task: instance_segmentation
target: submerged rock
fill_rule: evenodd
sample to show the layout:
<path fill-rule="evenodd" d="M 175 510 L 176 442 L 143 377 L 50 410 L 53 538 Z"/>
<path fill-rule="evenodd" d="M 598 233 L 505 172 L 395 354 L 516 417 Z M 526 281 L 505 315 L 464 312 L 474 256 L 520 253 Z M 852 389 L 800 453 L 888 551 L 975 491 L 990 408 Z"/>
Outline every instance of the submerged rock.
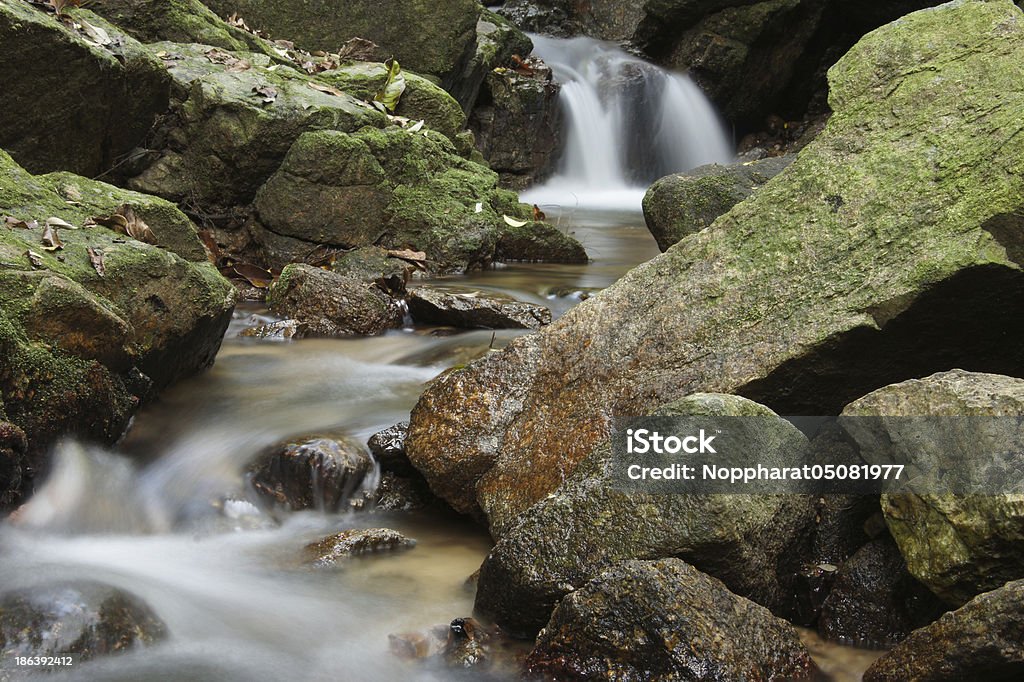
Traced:
<path fill-rule="evenodd" d="M 677 558 L 654 561 L 629 561 L 617 564 L 560 601 L 527 660 L 530 672 L 562 679 L 615 680 L 687 680 L 715 682 L 723 680 L 789 680 L 816 679 L 817 669 L 794 628 L 762 607 L 729 592 L 721 582 L 703 574 Z"/>
<path fill-rule="evenodd" d="M 4 107 L 0 108 L 0 148 L 7 150 L 22 166 L 34 173 L 62 170 L 94 177 L 112 168 L 122 157 L 143 142 L 156 120 L 168 107 L 170 82 L 163 64 L 134 39 L 87 10 L 71 10 L 71 15 L 106 33 L 109 44 L 101 45 L 83 29 L 70 26 L 27 2 L 0 2 L 0 44 L 4 45 L 5 57 L 0 68 L 0 80 L 3 84 Z"/>
<path fill-rule="evenodd" d="M 386 552 L 413 548 L 417 542 L 396 531 L 384 528 L 373 528 L 371 529 L 354 529 L 344 531 L 307 545 L 304 549 L 306 563 L 320 567 L 334 566 L 345 559 L 369 553 Z"/>
<path fill-rule="evenodd" d="M 258 494 L 269 504 L 293 510 L 314 509 L 330 512 L 336 511 L 354 495 L 374 465 L 365 451 L 356 444 L 343 439 L 327 438 L 314 438 L 288 444 L 267 455 L 253 465 L 251 483 Z"/>
<path fill-rule="evenodd" d="M 698 232 L 712 224 L 716 219 L 753 194 L 756 189 L 781 172 L 794 160 L 795 156 L 788 155 L 748 163 L 728 165 L 711 164 L 683 173 L 667 176 L 658 180 L 648 189 L 643 202 L 644 216 L 648 227 L 663 252 L 685 236 Z"/>
<path fill-rule="evenodd" d="M 872 452 L 882 452 L 882 447 L 893 449 L 892 460 L 929 470 L 944 468 L 961 457 L 960 442 L 966 449 L 989 454 L 1007 453 L 1002 462 L 1015 477 L 1024 463 L 1024 425 L 1019 423 L 1024 415 L 1024 379 L 955 370 L 884 387 L 848 405 L 843 416 L 884 415 L 853 432 L 854 437 Z M 933 490 L 883 495 L 882 512 L 912 574 L 950 604 L 961 605 L 978 593 L 993 589 L 1010 580 L 1024 577 L 1024 493 L 995 494 L 1020 480 L 1003 478 L 971 495 L 938 494 Z M 970 420 L 970 416 L 1012 417 L 994 425 L 990 420 Z M 951 416 L 947 419 L 908 420 L 906 417 Z"/>
<path fill-rule="evenodd" d="M 607 443 L 596 449 L 566 482 L 523 514 L 491 512 L 493 534 L 500 538 L 482 566 L 475 607 L 513 634 L 533 634 L 546 622 L 555 604 L 566 594 L 580 588 L 604 568 L 622 560 L 679 557 L 725 582 L 729 589 L 783 614 L 792 613 L 795 580 L 810 542 L 815 513 L 814 499 L 803 495 L 702 495 L 629 493 L 615 489 L 609 471 L 611 445 Z M 775 416 L 765 408 L 737 396 L 694 395 L 657 410 L 662 415 L 757 416 L 761 419 Z M 806 438 L 786 420 L 775 417 L 770 425 L 766 423 L 754 448 L 767 458 L 806 446 Z M 445 495 L 462 482 L 450 479 L 448 488 L 435 487 L 435 492 Z M 452 478 L 473 476 L 472 471 L 449 474 Z M 423 470 L 435 482 L 430 469 Z M 509 497 L 522 493 L 510 490 Z"/>
<path fill-rule="evenodd" d="M 704 230 L 640 266 L 539 333 L 517 338 L 505 349 L 434 381 L 412 412 L 407 450 L 434 488 L 458 510 L 488 516 L 499 533 L 517 515 L 548 495 L 609 432 L 615 415 L 638 415 L 685 394 L 701 391 L 743 394 L 783 414 L 836 414 L 852 400 L 889 383 L 955 366 L 1007 374 L 1024 374 L 1024 345 L 1009 342 L 1024 336 L 1024 279 L 1018 215 L 1024 210 L 1024 177 L 1012 169 L 1024 152 L 1024 138 L 1010 133 L 1024 116 L 1024 100 L 1016 86 L 1024 77 L 1024 15 L 1009 2 L 959 2 L 911 15 L 866 37 L 831 70 L 833 115 L 825 129 L 780 176 Z"/>
<path fill-rule="evenodd" d="M 28 439 L 26 474 L 38 471 L 43 455 L 58 436 L 70 433 L 101 442 L 112 442 L 121 435 L 134 409 L 153 392 L 211 365 L 230 319 L 235 291 L 209 262 L 189 220 L 170 203 L 65 173 L 32 177 L 0 150 L 0 354 L 0 400 L 8 420 L 23 429 Z M 108 216 L 118 211 L 131 214 L 149 227 L 149 244 L 98 225 L 87 225 L 89 218 Z M 63 247 L 46 249 L 43 241 L 47 220 Z"/>
<path fill-rule="evenodd" d="M 296 320 L 282 320 L 252 327 L 248 327 L 240 332 L 238 336 L 262 339 L 277 339 L 282 340 L 303 338 L 306 335 L 305 324 Z"/>
<path fill-rule="evenodd" d="M 286 267 L 268 294 L 268 303 L 273 312 L 301 321 L 308 334 L 325 336 L 370 335 L 401 326 L 402 314 L 396 303 L 373 285 L 305 264 L 294 264 Z"/>
<path fill-rule="evenodd" d="M 910 575 L 896 545 L 889 536 L 868 543 L 840 566 L 831 591 L 822 608 L 818 629 L 825 637 L 863 648 L 883 648 L 897 644 L 915 629 L 926 625 L 940 616 L 945 610 L 939 600 L 923 585 Z"/>
<path fill-rule="evenodd" d="M 551 312 L 545 307 L 518 301 L 510 297 L 495 293 L 456 287 L 441 288 L 422 286 L 410 291 L 407 300 L 409 311 L 414 320 L 421 324 L 448 325 L 459 328 L 512 329 L 537 329 L 551 322 Z"/>
<path fill-rule="evenodd" d="M 1024 666 L 1024 585 L 1024 580 L 1017 580 L 993 591 L 981 594 L 957 610 L 946 614 L 927 627 L 915 631 L 900 644 L 875 662 L 864 674 L 864 682 L 901 682 L 908 679 L 917 682 L 954 682 L 967 679 L 1010 681 L 1020 679 Z"/>
<path fill-rule="evenodd" d="M 403 474 L 409 474 L 415 471 L 408 459 L 405 449 L 405 440 L 408 428 L 408 422 L 404 421 L 394 425 L 372 435 L 367 444 L 370 451 L 383 470 Z"/>
<path fill-rule="evenodd" d="M 98 657 L 125 652 L 151 645 L 167 638 L 167 628 L 149 606 L 135 596 L 116 588 L 98 583 L 73 583 L 36 587 L 7 593 L 0 598 L 0 649 L 4 657 L 0 661 L 0 675 L 16 670 L 14 657 L 47 657 L 75 656 L 75 664 Z"/>

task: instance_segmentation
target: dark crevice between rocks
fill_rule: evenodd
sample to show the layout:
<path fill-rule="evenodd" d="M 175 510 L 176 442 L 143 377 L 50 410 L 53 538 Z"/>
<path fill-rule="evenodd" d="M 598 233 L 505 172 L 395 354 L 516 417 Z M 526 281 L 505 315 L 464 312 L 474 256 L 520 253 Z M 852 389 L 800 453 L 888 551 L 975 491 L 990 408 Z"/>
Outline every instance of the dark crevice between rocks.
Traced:
<path fill-rule="evenodd" d="M 994 264 L 969 268 L 937 284 L 878 329 L 863 327 L 850 331 L 802 357 L 787 361 L 768 376 L 739 388 L 735 393 L 763 404 L 783 415 L 837 415 L 846 404 L 883 386 L 955 368 L 1024 378 L 1024 272 Z M 1004 221 L 998 221 L 996 226 L 987 228 L 998 240 L 997 232 L 1008 234 L 1020 228 L 1006 229 Z M 882 322 L 889 315 L 879 309 L 875 318 Z"/>

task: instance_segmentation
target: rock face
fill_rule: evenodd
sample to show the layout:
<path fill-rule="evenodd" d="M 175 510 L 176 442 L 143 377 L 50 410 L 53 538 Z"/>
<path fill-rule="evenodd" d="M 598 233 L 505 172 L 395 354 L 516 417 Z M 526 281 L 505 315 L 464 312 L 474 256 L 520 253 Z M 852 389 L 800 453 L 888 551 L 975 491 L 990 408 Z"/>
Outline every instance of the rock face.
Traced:
<path fill-rule="evenodd" d="M 10 509 L 20 498 L 22 481 L 24 473 L 25 457 L 28 445 L 27 438 L 22 430 L 9 422 L 0 421 L 0 512 Z M 0 406 L 0 415 L 2 415 L 2 406 Z"/>
<path fill-rule="evenodd" d="M 17 592 L 10 592 L 0 597 L 0 650 L 3 654 L 0 675 L 11 670 L 16 656 L 56 656 L 75 655 L 78 663 L 101 656 L 119 653 L 150 645 L 167 638 L 166 626 L 145 603 L 134 596 L 112 587 L 96 583 L 63 584 Z"/>
<path fill-rule="evenodd" d="M 234 289 L 206 260 L 205 252 L 189 220 L 169 203 L 65 173 L 32 177 L 0 151 L 0 216 L 13 218 L 0 226 L 0 359 L 0 400 L 8 420 L 23 429 L 28 439 L 28 476 L 37 469 L 41 456 L 59 434 L 76 433 L 94 441 L 111 442 L 121 435 L 134 408 L 153 391 L 211 365 L 233 310 Z M 88 218 L 108 216 L 126 207 L 147 224 L 159 246 L 146 244 L 100 226 L 86 226 Z M 55 228 L 64 248 L 46 251 L 42 238 L 47 219 L 56 218 L 82 229 Z"/>
<path fill-rule="evenodd" d="M 948 613 L 929 626 L 914 632 L 898 646 L 875 662 L 864 674 L 864 682 L 895 682 L 905 680 L 924 682 L 952 682 L 965 679 L 994 680 L 1018 680 L 1024 668 L 1024 608 L 1024 581 L 1019 580 L 977 597 L 956 611 Z"/>
<path fill-rule="evenodd" d="M 373 463 L 364 450 L 354 443 L 334 438 L 315 438 L 287 444 L 271 453 L 255 464 L 251 482 L 257 493 L 269 504 L 293 510 L 314 509 L 330 512 L 338 511 L 353 495 L 373 467 Z"/>
<path fill-rule="evenodd" d="M 407 300 L 409 311 L 414 321 L 424 324 L 448 325 L 460 328 L 509 329 L 537 329 L 552 322 L 551 311 L 545 307 L 518 301 L 510 297 L 494 293 L 486 293 L 468 288 L 448 287 L 444 288 L 421 286 L 410 291 Z"/>
<path fill-rule="evenodd" d="M 561 111 L 558 101 L 560 86 L 552 78 L 551 69 L 538 60 L 529 60 L 529 71 L 509 69 L 488 72 L 482 91 L 470 119 L 470 126 L 476 136 L 477 148 L 488 161 L 491 168 L 501 174 L 502 185 L 519 191 L 545 178 L 559 157 L 561 149 L 560 141 Z"/>
<path fill-rule="evenodd" d="M 88 11 L 78 10 L 73 14 L 107 33 L 112 44 L 101 47 L 84 32 L 70 28 L 47 13 L 27 3 L 8 0 L 0 4 L 0 41 L 8 51 L 0 70 L 6 104 L 0 112 L 0 146 L 32 173 L 65 170 L 92 177 L 109 169 L 121 157 L 141 143 L 159 115 L 167 108 L 170 82 L 163 65 L 132 38 Z M 39 52 L 46 52 L 47 59 L 39 59 Z"/>
<path fill-rule="evenodd" d="M 712 224 L 716 219 L 753 194 L 755 190 L 788 167 L 795 157 L 788 155 L 748 163 L 723 166 L 716 164 L 706 165 L 685 173 L 670 175 L 657 180 L 648 190 L 643 201 L 644 216 L 648 227 L 663 252 L 685 236 L 698 232 Z"/>
<path fill-rule="evenodd" d="M 476 108 L 486 76 L 495 69 L 510 66 L 513 54 L 524 58 L 531 53 L 533 46 L 532 41 L 514 25 L 503 17 L 485 9 L 481 13 L 476 28 L 476 46 L 473 56 L 464 65 L 461 76 L 455 79 L 448 87 L 453 96 L 459 101 L 465 111 L 469 112 Z"/>
<path fill-rule="evenodd" d="M 144 43 L 167 41 L 186 43 L 197 43 L 230 50 L 261 50 L 260 40 L 248 32 L 229 25 L 198 0 L 96 0 L 89 4 L 90 9 L 128 32 L 135 38 Z"/>
<path fill-rule="evenodd" d="M 384 528 L 372 528 L 370 529 L 354 529 L 341 532 L 306 546 L 304 551 L 306 562 L 319 567 L 332 566 L 348 558 L 369 553 L 393 551 L 415 547 L 416 542 L 393 530 Z"/>
<path fill-rule="evenodd" d="M 840 567 L 831 591 L 823 605 L 818 627 L 820 632 L 830 639 L 867 648 L 883 648 L 897 644 L 915 629 L 926 625 L 940 616 L 944 610 L 940 602 L 930 591 L 907 572 L 906 564 L 897 547 L 890 537 L 886 536 L 865 545 Z"/>
<path fill-rule="evenodd" d="M 402 313 L 392 299 L 371 284 L 349 278 L 305 264 L 294 264 L 286 267 L 268 294 L 268 303 L 274 312 L 300 321 L 308 334 L 326 336 L 369 335 L 382 333 L 388 329 L 402 326 Z"/>
<path fill-rule="evenodd" d="M 492 534 L 501 538 L 482 565 L 476 602 L 480 612 L 493 616 L 498 624 L 514 634 L 533 634 L 544 624 L 556 602 L 613 563 L 629 559 L 679 557 L 725 582 L 729 589 L 782 613 L 788 613 L 800 561 L 810 540 L 814 518 L 813 499 L 799 495 L 659 495 L 621 492 L 613 488 L 608 469 L 610 445 L 600 446 L 561 487 L 521 515 L 491 512 Z M 769 410 L 736 396 L 694 395 L 658 410 L 657 415 L 773 416 Z M 773 453 L 791 452 L 805 443 L 805 437 L 790 424 L 778 417 L 773 429 L 765 428 L 763 450 L 767 458 Z M 451 472 L 448 486 L 459 488 L 458 476 L 471 477 L 474 472 Z M 431 471 L 425 471 L 436 492 L 444 496 L 450 490 L 439 486 Z M 458 509 L 464 511 L 473 500 L 464 500 Z M 506 503 L 503 512 L 516 507 Z"/>
<path fill-rule="evenodd" d="M 1024 494 L 954 495 L 923 491 L 882 496 L 882 509 L 891 532 L 906 560 L 910 572 L 951 605 L 961 605 L 978 593 L 993 589 L 1010 580 L 1024 577 Z M 901 421 L 900 416 L 960 415 L 1021 417 L 1024 413 L 1024 379 L 955 370 L 882 388 L 847 406 L 843 415 L 886 415 L 896 419 L 873 420 L 878 436 L 900 451 L 920 453 L 922 443 L 936 443 L 937 434 L 924 431 L 931 423 Z M 958 420 L 941 434 L 942 442 L 978 443 L 993 437 L 992 429 L 985 421 Z M 993 452 L 1013 453 L 1018 464 L 1024 452 L 1024 428 L 1017 426 L 1006 434 L 1001 430 L 994 436 L 1009 439 L 995 442 Z M 928 468 L 928 458 L 918 462 Z M 864 434 L 856 434 L 858 440 L 868 437 Z"/>
<path fill-rule="evenodd" d="M 491 514 L 500 498 L 500 516 L 506 520 L 544 498 L 608 434 L 615 415 L 635 415 L 694 391 L 736 393 L 761 402 L 781 414 L 836 414 L 850 401 L 883 385 L 955 366 L 1006 374 L 1024 373 L 1024 346 L 1007 342 L 1024 335 L 1024 258 L 1018 214 L 1023 208 L 1024 176 L 1013 169 L 1024 149 L 1024 139 L 1007 133 L 1024 114 L 1024 98 L 1010 94 L 1024 73 L 1024 15 L 1011 3 L 970 1 L 912 14 L 866 37 L 830 71 L 834 113 L 826 128 L 786 170 L 705 230 L 686 239 L 580 305 L 540 333 L 515 339 L 507 348 L 433 382 L 413 410 L 406 450 L 443 498 L 464 512 Z"/>
<path fill-rule="evenodd" d="M 677 558 L 654 561 L 629 561 L 618 564 L 559 602 L 528 660 L 529 671 L 559 679 L 618 680 L 626 679 L 715 681 L 722 680 L 789 680 L 814 679 L 817 669 L 792 626 L 775 617 L 768 610 L 729 592 L 720 581 L 706 576 Z"/>
<path fill-rule="evenodd" d="M 358 37 L 370 40 L 391 54 L 404 66 L 417 72 L 443 77 L 453 73 L 472 52 L 480 6 L 473 0 L 453 0 L 443 3 L 396 0 L 317 0 L 298 12 L 291 0 L 204 0 L 206 4 L 223 17 L 237 12 L 254 28 L 266 30 L 276 38 L 286 38 L 309 50 L 335 50 L 347 40 Z"/>
<path fill-rule="evenodd" d="M 165 42 L 149 45 L 151 53 L 161 55 L 162 69 L 172 77 L 172 114 L 163 119 L 149 144 L 160 156 L 129 182 L 130 187 L 176 201 L 188 199 L 192 205 L 217 214 L 229 207 L 248 204 L 264 181 L 275 171 L 294 141 L 305 131 L 326 129 L 352 131 L 365 125 L 384 126 L 385 116 L 346 94 L 337 95 L 312 88 L 313 78 L 286 65 L 274 65 L 267 55 L 248 52 L 226 53 L 204 45 Z"/>

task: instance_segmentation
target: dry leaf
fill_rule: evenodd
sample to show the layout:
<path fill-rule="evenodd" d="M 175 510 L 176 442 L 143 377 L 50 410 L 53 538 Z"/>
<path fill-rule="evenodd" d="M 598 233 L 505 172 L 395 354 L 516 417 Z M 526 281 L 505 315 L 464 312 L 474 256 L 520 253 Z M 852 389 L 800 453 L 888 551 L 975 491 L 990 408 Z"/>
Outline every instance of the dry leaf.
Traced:
<path fill-rule="evenodd" d="M 100 225 L 145 243 L 156 245 L 158 240 L 150 227 L 139 217 L 131 206 L 125 204 L 120 207 L 112 215 L 89 218 L 88 225 Z"/>
<path fill-rule="evenodd" d="M 226 51 L 216 48 L 212 48 L 204 53 L 204 54 L 210 62 L 220 64 L 232 64 L 238 61 L 238 59 Z"/>
<path fill-rule="evenodd" d="M 540 209 L 538 205 L 534 204 L 532 207 L 533 220 L 536 222 L 540 222 L 546 220 L 546 214 Z"/>
<path fill-rule="evenodd" d="M 46 226 L 54 228 L 74 229 L 78 229 L 77 227 L 59 218 L 55 217 L 49 217 L 45 222 Z"/>
<path fill-rule="evenodd" d="M 481 213 L 483 210 L 483 203 L 478 201 L 475 205 L 474 212 L 477 213 Z"/>
<path fill-rule="evenodd" d="M 409 128 L 407 129 L 409 133 L 414 133 L 419 131 L 423 128 L 425 124 L 425 120 L 420 120 Z"/>
<path fill-rule="evenodd" d="M 35 220 L 30 223 L 23 220 L 18 219 L 11 216 L 4 216 L 3 219 L 4 226 L 10 229 L 34 229 L 38 228 L 38 224 Z"/>
<path fill-rule="evenodd" d="M 278 95 L 278 91 L 274 87 L 267 85 L 255 87 L 251 91 L 256 95 L 261 97 L 261 101 L 266 105 L 272 104 L 275 102 Z"/>
<path fill-rule="evenodd" d="M 341 97 L 345 95 L 345 93 L 334 87 L 316 82 L 310 81 L 307 85 L 313 89 L 328 94 Z"/>
<path fill-rule="evenodd" d="M 252 285 L 259 288 L 267 288 L 273 280 L 273 275 L 269 271 L 254 265 L 247 263 L 236 263 L 228 268 L 229 271 L 249 282 Z"/>
<path fill-rule="evenodd" d="M 63 245 L 54 226 L 48 222 L 44 228 L 41 239 L 43 245 L 46 250 L 55 251 L 63 248 Z"/>
<path fill-rule="evenodd" d="M 28 249 L 25 253 L 31 265 L 36 268 L 40 268 L 44 266 L 43 265 L 42 256 Z"/>
<path fill-rule="evenodd" d="M 523 220 L 518 220 L 511 217 L 507 215 L 503 214 L 503 218 L 505 223 L 512 227 L 522 227 L 526 225 L 529 221 Z"/>
<path fill-rule="evenodd" d="M 228 67 L 228 72 L 240 72 L 245 71 L 250 69 L 252 65 L 249 61 L 243 59 L 239 59 Z"/>
<path fill-rule="evenodd" d="M 421 269 L 426 269 L 425 265 L 427 261 L 427 253 L 420 251 L 414 251 L 407 249 L 402 250 L 390 250 L 386 252 L 388 256 L 406 261 Z"/>
<path fill-rule="evenodd" d="M 87 250 L 91 264 L 100 277 L 105 277 L 104 253 L 101 249 L 90 247 L 88 247 Z"/>
<path fill-rule="evenodd" d="M 77 22 L 80 26 L 82 30 L 90 39 L 94 44 L 101 46 L 106 46 L 113 43 L 108 33 L 100 27 L 93 25 L 78 17 Z"/>

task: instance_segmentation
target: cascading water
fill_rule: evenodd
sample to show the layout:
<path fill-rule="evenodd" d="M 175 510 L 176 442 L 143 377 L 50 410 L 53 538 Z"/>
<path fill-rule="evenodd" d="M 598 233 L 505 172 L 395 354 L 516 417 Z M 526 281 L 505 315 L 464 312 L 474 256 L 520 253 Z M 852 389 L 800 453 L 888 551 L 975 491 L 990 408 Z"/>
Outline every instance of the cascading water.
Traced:
<path fill-rule="evenodd" d="M 536 54 L 545 60 L 562 86 L 560 99 L 565 117 L 565 148 L 557 174 L 540 186 L 523 193 L 523 201 L 566 209 L 577 205 L 585 208 L 638 209 L 645 189 L 658 177 L 713 162 L 728 163 L 733 159 L 732 144 L 714 108 L 689 77 L 664 70 L 627 53 L 612 44 L 585 37 L 561 39 L 532 35 Z"/>

